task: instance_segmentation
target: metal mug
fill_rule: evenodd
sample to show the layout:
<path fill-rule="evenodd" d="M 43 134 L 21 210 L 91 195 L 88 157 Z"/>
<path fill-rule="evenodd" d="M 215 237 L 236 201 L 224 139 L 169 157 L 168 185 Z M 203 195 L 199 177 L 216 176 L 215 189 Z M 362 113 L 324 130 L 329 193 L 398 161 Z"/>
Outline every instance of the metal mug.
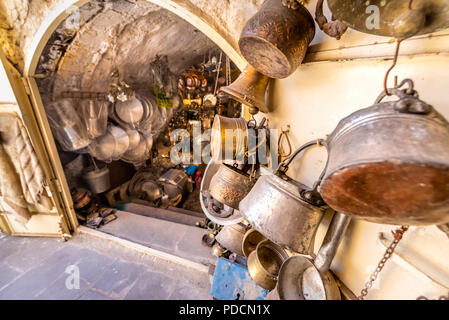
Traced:
<path fill-rule="evenodd" d="M 310 254 L 313 250 L 313 243 L 317 229 L 327 207 L 319 195 L 316 189 L 319 184 L 320 178 L 313 189 L 308 188 L 304 185 L 290 178 L 285 174 L 291 161 L 301 152 L 308 148 L 317 144 L 314 140 L 302 146 L 291 155 L 290 157 L 280 164 L 276 174 L 261 175 L 254 186 L 245 198 L 240 202 L 239 209 L 248 222 L 249 221 L 253 228 L 257 230 L 267 238 L 280 245 L 302 254 Z"/>
<path fill-rule="evenodd" d="M 288 257 L 285 251 L 278 245 L 268 240 L 266 240 L 259 243 L 254 251 L 249 256 L 247 261 L 248 271 L 253 280 L 261 287 L 268 290 L 271 290 L 275 288 L 277 282 L 279 271 L 283 263 Z"/>
<path fill-rule="evenodd" d="M 224 160 L 227 161 L 232 161 L 236 159 L 243 159 L 248 146 L 247 125 L 246 121 L 242 118 L 230 118 L 216 115 L 213 122 L 211 134 L 211 150 L 212 158 L 217 162 Z M 226 144 L 226 137 L 231 143 Z M 235 136 L 235 141 L 233 137 L 233 136 Z"/>

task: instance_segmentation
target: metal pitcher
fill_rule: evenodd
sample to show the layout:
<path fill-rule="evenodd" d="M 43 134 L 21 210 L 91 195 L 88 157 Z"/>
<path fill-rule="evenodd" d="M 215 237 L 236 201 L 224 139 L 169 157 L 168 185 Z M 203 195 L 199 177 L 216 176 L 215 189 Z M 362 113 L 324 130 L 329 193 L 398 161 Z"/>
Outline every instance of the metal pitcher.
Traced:
<path fill-rule="evenodd" d="M 420 100 L 411 80 L 405 80 L 398 87 L 388 90 L 400 99 L 395 101 L 381 102 L 386 95 L 382 93 L 373 106 L 357 111 L 341 121 L 328 139 L 328 162 L 326 172 L 320 187 L 320 193 L 327 204 L 335 210 L 360 219 L 382 224 L 417 225 L 442 224 L 449 222 L 449 122 L 431 106 Z M 400 89 L 407 84 L 408 88 Z"/>
<path fill-rule="evenodd" d="M 313 189 L 308 188 L 304 185 L 290 178 L 285 174 L 291 161 L 301 152 L 318 143 L 315 141 L 306 144 L 301 147 L 280 165 L 276 173 L 277 174 L 261 175 L 254 186 L 245 198 L 240 202 L 239 209 L 246 219 L 250 222 L 252 226 L 267 238 L 276 243 L 302 254 L 309 254 L 313 252 L 313 244 L 316 232 L 320 222 L 327 207 L 316 190 L 319 183 L 316 183 Z"/>
<path fill-rule="evenodd" d="M 281 0 L 266 0 L 259 11 L 246 24 L 241 34 L 239 42 L 239 47 L 242 54 L 245 58 L 256 70 L 269 77 L 274 78 L 285 78 L 294 72 L 304 59 L 307 49 L 315 34 L 315 25 L 314 20 L 309 12 L 303 5 L 299 5 L 297 9 L 290 9 L 283 5 Z"/>

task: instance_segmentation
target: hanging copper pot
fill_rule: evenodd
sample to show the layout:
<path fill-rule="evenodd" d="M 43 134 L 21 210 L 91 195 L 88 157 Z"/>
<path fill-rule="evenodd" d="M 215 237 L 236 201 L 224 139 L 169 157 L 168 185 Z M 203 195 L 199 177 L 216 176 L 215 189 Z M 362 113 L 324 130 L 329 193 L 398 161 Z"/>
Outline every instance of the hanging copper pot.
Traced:
<path fill-rule="evenodd" d="M 211 159 L 204 172 L 201 184 L 200 191 L 200 201 L 201 207 L 204 213 L 208 219 L 215 223 L 223 226 L 236 224 L 241 222 L 243 218 L 239 211 L 228 207 L 224 207 L 224 205 L 220 203 L 211 197 L 209 190 L 210 183 L 212 179 L 220 167 L 220 164 L 215 162 Z"/>
<path fill-rule="evenodd" d="M 449 2 L 446 0 L 412 0 L 382 0 L 360 1 L 348 0 L 328 0 L 328 4 L 333 16 L 355 30 L 366 33 L 403 39 L 413 36 L 435 32 L 449 27 Z"/>
<path fill-rule="evenodd" d="M 216 174 L 213 176 L 209 186 L 209 190 L 212 197 L 216 200 L 232 208 L 238 209 L 240 201 L 247 195 L 253 186 L 256 180 L 249 175 L 234 167 L 225 164 L 221 164 Z"/>
<path fill-rule="evenodd" d="M 327 204 L 335 210 L 352 216 L 356 218 L 377 223 L 404 225 L 420 225 L 441 224 L 449 222 L 449 122 L 431 106 L 419 99 L 411 80 L 405 80 L 397 87 L 389 90 L 400 99 L 388 102 L 380 102 L 385 96 L 385 92 L 377 99 L 375 105 L 355 112 L 341 121 L 328 139 L 328 163 L 325 175 L 320 187 L 320 193 Z M 399 90 L 404 84 L 409 84 L 409 88 Z"/>
<path fill-rule="evenodd" d="M 256 108 L 262 112 L 266 113 L 269 111 L 265 102 L 265 96 L 270 78 L 260 73 L 250 65 L 248 65 L 236 80 L 231 85 L 220 88 L 220 93 L 224 94 L 239 102 L 252 108 Z"/>
<path fill-rule="evenodd" d="M 246 24 L 241 34 L 239 42 L 239 47 L 242 54 L 245 58 L 256 70 L 269 77 L 274 78 L 285 78 L 294 72 L 304 59 L 308 46 L 313 39 L 315 32 L 315 26 L 314 19 L 306 8 L 300 4 L 296 10 L 287 7 L 283 5 L 281 0 L 266 0 L 259 11 Z"/>

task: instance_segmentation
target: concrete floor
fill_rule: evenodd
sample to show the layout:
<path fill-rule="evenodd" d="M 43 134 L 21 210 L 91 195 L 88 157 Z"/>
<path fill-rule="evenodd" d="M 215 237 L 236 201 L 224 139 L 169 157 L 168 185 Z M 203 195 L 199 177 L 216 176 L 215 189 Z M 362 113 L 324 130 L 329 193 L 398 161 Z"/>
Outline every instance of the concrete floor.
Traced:
<path fill-rule="evenodd" d="M 0 300 L 9 299 L 52 299 L 64 300 L 79 299 L 84 300 L 133 299 L 211 299 L 209 295 L 211 277 L 206 273 L 149 255 L 140 253 L 131 249 L 121 247 L 116 244 L 83 234 L 77 234 L 70 240 L 66 242 L 56 239 L 13 237 L 0 233 Z M 79 269 L 79 290 L 73 280 L 76 276 Z"/>

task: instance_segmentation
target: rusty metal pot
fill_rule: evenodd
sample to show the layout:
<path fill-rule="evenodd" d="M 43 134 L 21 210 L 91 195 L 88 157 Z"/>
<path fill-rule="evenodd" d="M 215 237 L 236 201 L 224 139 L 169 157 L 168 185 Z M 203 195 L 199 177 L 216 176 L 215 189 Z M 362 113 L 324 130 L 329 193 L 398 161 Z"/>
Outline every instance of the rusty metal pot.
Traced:
<path fill-rule="evenodd" d="M 245 257 L 248 257 L 256 248 L 258 244 L 266 239 L 261 233 L 254 229 L 249 229 L 244 236 L 242 243 L 242 251 Z"/>
<path fill-rule="evenodd" d="M 244 172 L 232 166 L 225 164 L 221 164 L 216 174 L 213 176 L 209 186 L 209 190 L 212 197 L 216 200 L 234 209 L 238 209 L 240 201 L 248 194 L 254 185 L 256 180 Z"/>
<path fill-rule="evenodd" d="M 254 186 L 248 194 L 240 203 L 239 207 L 240 211 L 251 225 L 268 239 L 299 253 L 304 254 L 309 254 L 313 252 L 313 244 L 316 232 L 320 222 L 327 207 L 316 190 L 318 184 L 312 189 L 308 188 L 304 185 L 290 178 L 285 174 L 291 161 L 301 152 L 308 148 L 317 144 L 316 141 L 305 144 L 301 147 L 280 165 L 276 174 L 269 174 L 261 175 Z"/>
<path fill-rule="evenodd" d="M 285 78 L 294 72 L 304 59 L 307 49 L 315 34 L 315 26 L 314 19 L 306 8 L 301 5 L 295 10 L 285 7 L 280 0 L 266 0 L 259 11 L 246 24 L 241 34 L 239 41 L 239 47 L 242 54 L 245 58 L 256 70 L 269 77 L 274 78 Z"/>
<path fill-rule="evenodd" d="M 285 251 L 279 246 L 268 240 L 266 240 L 259 243 L 254 251 L 249 256 L 247 262 L 249 273 L 253 280 L 261 287 L 268 290 L 271 290 L 275 288 L 277 282 L 279 271 L 283 263 L 288 257 Z"/>
<path fill-rule="evenodd" d="M 400 100 L 381 103 L 384 93 L 376 100 L 375 105 L 355 112 L 341 121 L 328 139 L 328 162 L 326 172 L 320 187 L 320 193 L 328 205 L 334 209 L 357 218 L 377 223 L 407 225 L 420 225 L 441 224 L 449 222 L 449 122 L 431 106 L 419 99 L 411 80 L 405 80 L 397 87 L 391 90 Z M 405 84 L 409 85 L 409 89 L 399 90 Z"/>
<path fill-rule="evenodd" d="M 224 226 L 218 234 L 215 239 L 220 245 L 228 250 L 237 254 L 243 257 L 242 245 L 243 239 L 245 235 L 246 231 L 246 227 L 241 224 L 236 224 L 234 225 Z"/>
<path fill-rule="evenodd" d="M 247 124 L 244 118 L 230 118 L 217 115 L 214 118 L 211 134 L 211 150 L 212 158 L 217 162 L 224 161 L 232 161 L 236 159 L 243 159 L 248 146 Z M 230 143 L 226 144 L 226 140 L 232 141 Z M 235 139 L 231 136 L 235 135 Z"/>

